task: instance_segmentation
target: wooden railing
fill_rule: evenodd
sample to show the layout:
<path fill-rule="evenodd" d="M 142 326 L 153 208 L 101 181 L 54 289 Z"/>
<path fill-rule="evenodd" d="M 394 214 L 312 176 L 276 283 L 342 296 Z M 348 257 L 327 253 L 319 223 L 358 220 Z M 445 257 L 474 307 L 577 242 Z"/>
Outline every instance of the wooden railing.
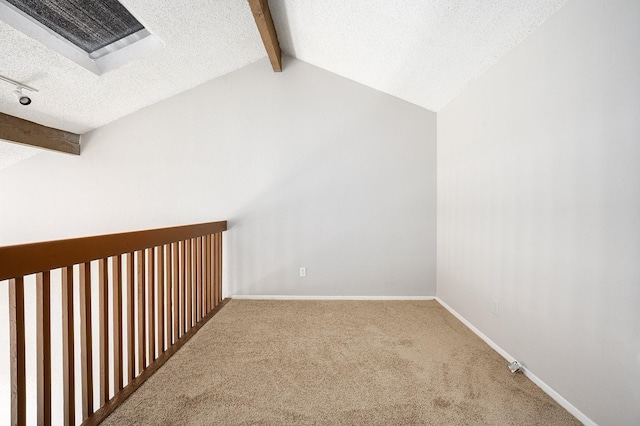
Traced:
<path fill-rule="evenodd" d="M 11 424 L 22 425 L 27 423 L 27 397 L 25 327 L 25 290 L 35 274 L 37 387 L 36 413 L 29 412 L 29 423 L 48 424 L 52 422 L 52 386 L 63 399 L 62 419 L 65 425 L 84 424 L 98 424 L 149 377 L 225 304 L 222 298 L 222 234 L 228 224 L 224 221 L 202 224 L 4 247 L 0 247 L 0 284 L 8 283 L 9 298 L 11 417 Z M 51 299 L 52 291 L 60 291 L 61 317 L 54 322 L 62 325 L 61 358 L 61 365 L 52 365 L 52 332 Z M 52 368 L 62 368 L 62 383 L 52 383 Z M 80 362 L 80 378 L 75 375 L 76 362 Z M 78 321 L 80 336 L 76 336 Z M 97 270 L 97 283 L 93 278 Z"/>

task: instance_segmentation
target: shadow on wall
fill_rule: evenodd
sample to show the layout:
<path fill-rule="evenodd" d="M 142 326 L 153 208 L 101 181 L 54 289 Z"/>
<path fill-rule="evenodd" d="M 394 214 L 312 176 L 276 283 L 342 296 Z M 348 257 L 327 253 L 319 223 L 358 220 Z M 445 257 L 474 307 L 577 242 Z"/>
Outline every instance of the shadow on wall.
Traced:
<path fill-rule="evenodd" d="M 279 44 L 282 50 L 282 52 L 295 57 L 296 56 L 295 45 L 291 33 L 286 3 L 283 0 L 278 2 L 269 2 L 269 8 L 272 15 L 278 39 Z M 286 61 L 283 56 L 283 73 L 285 69 Z"/>

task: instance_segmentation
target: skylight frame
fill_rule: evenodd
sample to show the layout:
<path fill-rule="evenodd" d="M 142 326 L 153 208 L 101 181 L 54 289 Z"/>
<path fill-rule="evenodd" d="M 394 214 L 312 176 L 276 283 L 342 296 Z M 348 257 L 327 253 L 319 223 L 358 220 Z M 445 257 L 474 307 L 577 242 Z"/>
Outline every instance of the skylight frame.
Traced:
<path fill-rule="evenodd" d="M 162 40 L 150 31 L 145 24 L 122 0 L 117 0 L 145 27 L 137 32 L 116 41 L 93 52 L 89 53 L 14 6 L 4 0 L 0 0 L 0 19 L 16 29 L 36 40 L 97 75 L 101 75 L 140 57 L 164 47 Z"/>

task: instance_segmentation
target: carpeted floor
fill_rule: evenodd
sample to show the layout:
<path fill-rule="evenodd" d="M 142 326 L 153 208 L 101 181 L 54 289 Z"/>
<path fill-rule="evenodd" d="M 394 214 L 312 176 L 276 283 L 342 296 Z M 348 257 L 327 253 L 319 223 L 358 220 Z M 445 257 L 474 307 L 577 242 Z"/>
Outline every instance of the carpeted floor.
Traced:
<path fill-rule="evenodd" d="M 103 423 L 107 425 L 146 424 L 160 425 L 317 424 L 369 425 L 444 424 L 467 425 L 571 425 L 580 423 L 523 375 L 509 373 L 507 362 L 435 301 L 278 301 L 232 300 L 126 402 Z"/>

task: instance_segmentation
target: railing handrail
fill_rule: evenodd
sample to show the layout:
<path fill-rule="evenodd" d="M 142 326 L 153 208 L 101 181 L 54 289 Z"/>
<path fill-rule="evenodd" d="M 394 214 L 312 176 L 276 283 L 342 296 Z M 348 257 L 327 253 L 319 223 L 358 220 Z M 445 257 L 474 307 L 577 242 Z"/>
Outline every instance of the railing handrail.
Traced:
<path fill-rule="evenodd" d="M 225 231 L 227 227 L 227 221 L 219 221 L 197 224 L 94 236 L 32 243 L 0 247 L 0 281 L 13 278 L 83 263 L 157 246 L 185 240 L 201 236 Z"/>
<path fill-rule="evenodd" d="M 63 405 L 63 423 L 73 425 L 78 418 L 86 426 L 98 424 L 147 379 L 205 323 L 222 307 L 223 232 L 227 229 L 227 221 L 220 221 L 190 225 L 0 247 L 0 280 L 8 279 L 8 321 L 11 338 L 8 346 L 11 380 L 11 424 L 26 425 L 28 395 L 26 373 L 27 349 L 37 357 L 36 380 L 37 399 L 33 400 L 38 424 L 51 424 L 52 382 L 52 290 L 60 295 L 61 321 L 61 346 L 57 347 L 62 355 L 62 380 L 55 383 L 56 392 L 62 389 Z M 26 295 L 36 303 L 35 320 L 36 346 L 27 348 L 25 318 L 25 282 L 30 286 L 35 277 L 35 294 Z M 51 274 L 53 269 L 59 269 L 60 274 Z M 99 363 L 99 369 L 93 368 L 95 362 Z"/>

